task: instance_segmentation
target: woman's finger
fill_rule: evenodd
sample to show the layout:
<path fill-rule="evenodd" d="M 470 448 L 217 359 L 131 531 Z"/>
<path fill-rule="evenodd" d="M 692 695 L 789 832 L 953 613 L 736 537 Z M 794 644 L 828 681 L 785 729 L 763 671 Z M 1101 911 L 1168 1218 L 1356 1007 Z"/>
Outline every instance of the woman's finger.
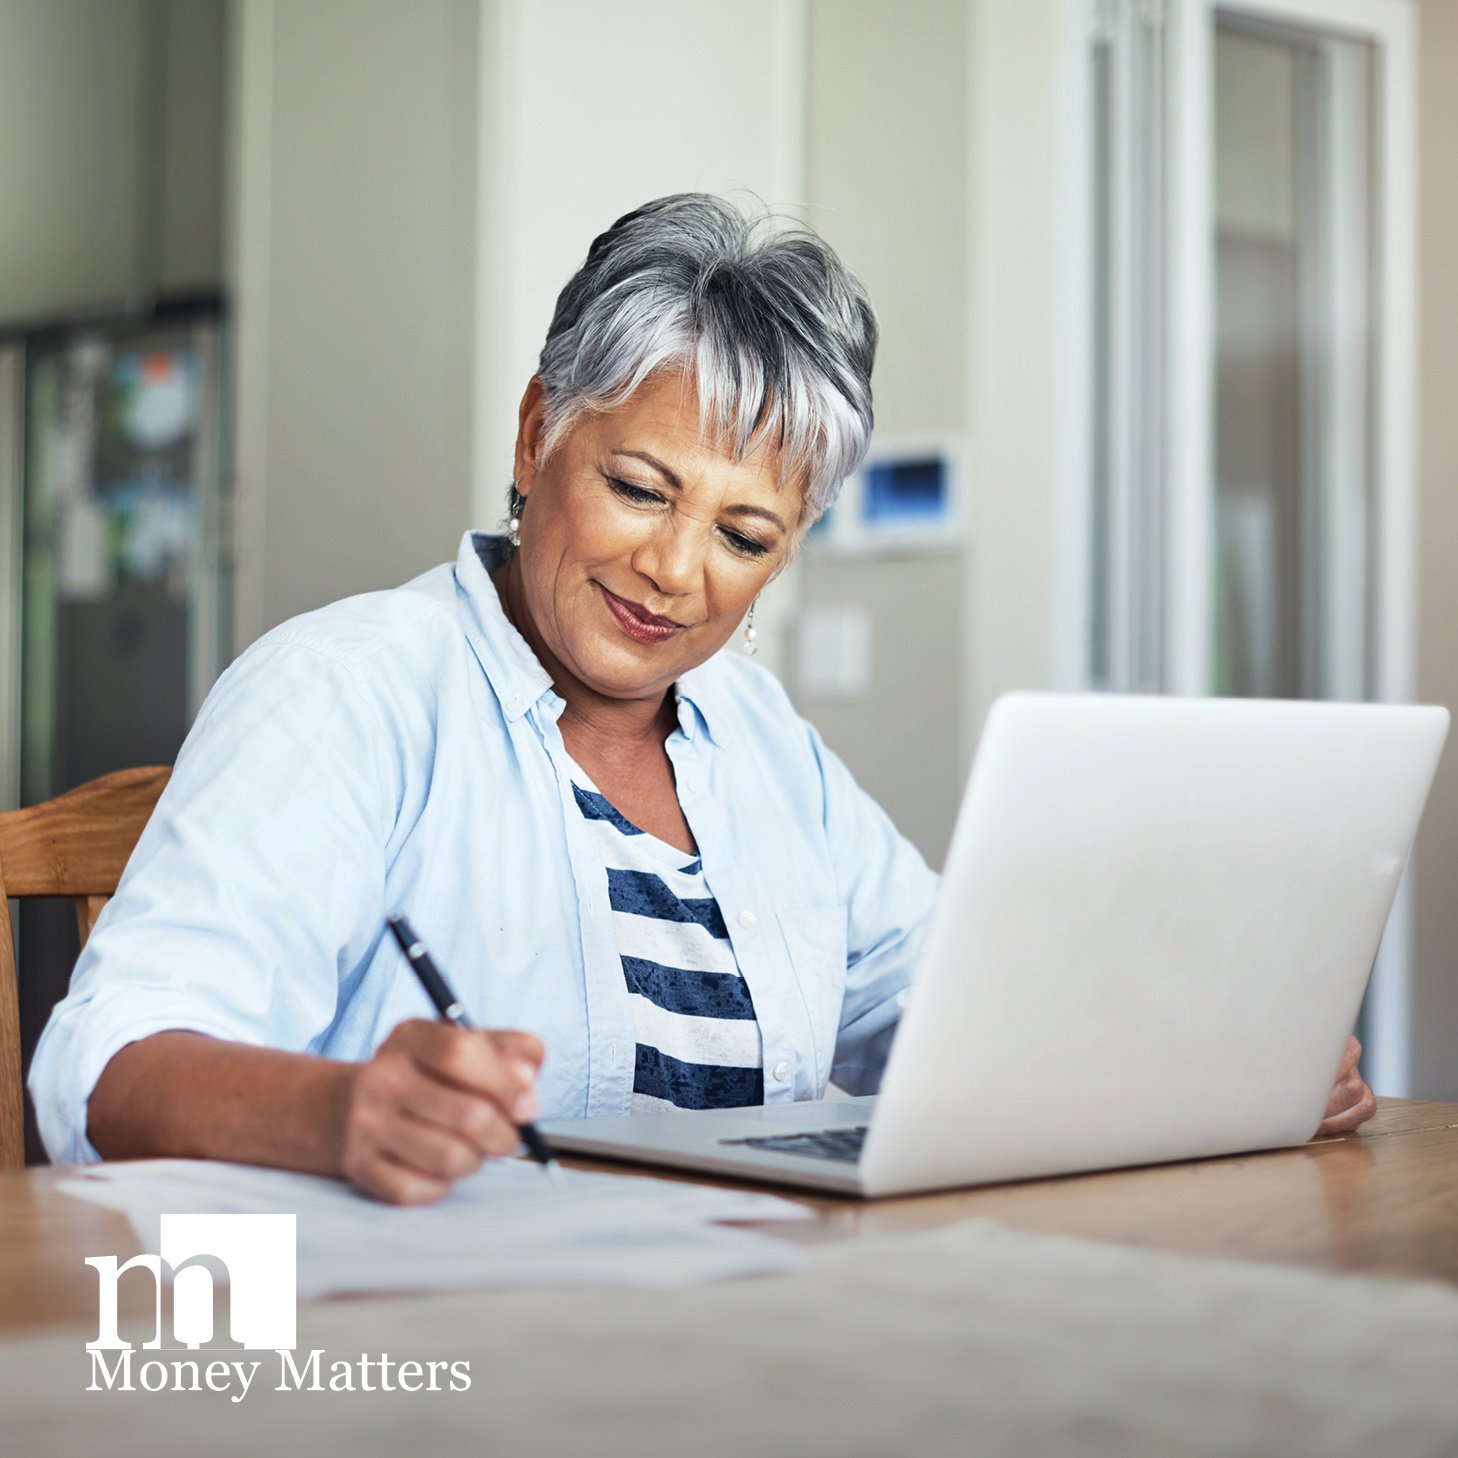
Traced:
<path fill-rule="evenodd" d="M 1356 1105 L 1368 1091 L 1367 1086 L 1358 1074 L 1353 1073 L 1339 1080 L 1331 1092 L 1324 1117 L 1331 1118 Z"/>
<path fill-rule="evenodd" d="M 1338 1082 L 1357 1069 L 1363 1047 L 1355 1036 L 1349 1036 L 1344 1052 L 1342 1061 L 1336 1076 Z"/>
<path fill-rule="evenodd" d="M 406 1169 L 431 1180 L 451 1182 L 474 1173 L 480 1167 L 483 1156 L 473 1143 L 445 1128 L 401 1111 L 394 1117 L 383 1122 L 377 1136 L 379 1150 Z"/>
<path fill-rule="evenodd" d="M 414 1020 L 400 1025 L 391 1036 L 399 1040 L 419 1070 L 443 1082 L 488 1099 L 507 1110 L 514 1110 L 519 1100 L 531 1091 L 533 1069 L 523 1057 L 504 1057 L 497 1046 L 500 1033 L 461 1029 L 444 1022 Z M 533 1038 L 531 1044 L 540 1047 Z"/>
<path fill-rule="evenodd" d="M 1375 1098 L 1370 1087 L 1363 1083 L 1362 1094 L 1354 1104 L 1337 1114 L 1330 1116 L 1324 1120 L 1317 1131 L 1318 1135 L 1323 1135 L 1350 1132 L 1369 1120 L 1376 1112 Z"/>
<path fill-rule="evenodd" d="M 375 1198 L 387 1203 L 405 1206 L 416 1206 L 436 1202 L 445 1196 L 452 1187 L 451 1181 L 431 1177 L 381 1152 L 355 1180 L 357 1185 Z"/>
<path fill-rule="evenodd" d="M 439 1126 L 467 1141 L 484 1156 L 506 1156 L 514 1152 L 519 1142 L 519 1135 L 508 1110 L 485 1098 L 428 1078 L 419 1078 L 411 1081 L 400 1096 L 402 1110 L 419 1120 Z"/>

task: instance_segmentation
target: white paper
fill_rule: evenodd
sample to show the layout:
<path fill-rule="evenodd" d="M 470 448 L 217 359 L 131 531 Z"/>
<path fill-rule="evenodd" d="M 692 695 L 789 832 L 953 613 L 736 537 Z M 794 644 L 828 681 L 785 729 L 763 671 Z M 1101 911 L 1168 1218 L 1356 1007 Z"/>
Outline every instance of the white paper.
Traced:
<path fill-rule="evenodd" d="M 102 1164 L 59 1184 L 60 1191 L 125 1213 L 145 1251 L 159 1250 L 159 1216 L 164 1213 L 295 1213 L 298 1233 L 298 1294 L 301 1299 L 355 1292 L 574 1284 L 674 1286 L 802 1265 L 808 1257 L 792 1243 L 719 1224 L 724 1221 L 775 1221 L 811 1218 L 808 1208 L 770 1195 L 639 1177 L 563 1170 L 560 1182 L 526 1160 L 492 1161 L 434 1206 L 403 1208 L 379 1203 L 332 1179 L 209 1161 L 160 1160 Z"/>

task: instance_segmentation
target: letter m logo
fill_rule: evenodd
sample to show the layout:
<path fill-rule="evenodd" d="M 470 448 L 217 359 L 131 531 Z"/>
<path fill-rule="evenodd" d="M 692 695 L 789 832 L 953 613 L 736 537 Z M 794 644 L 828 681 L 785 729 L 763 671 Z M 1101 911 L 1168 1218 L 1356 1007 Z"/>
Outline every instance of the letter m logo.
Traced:
<path fill-rule="evenodd" d="M 143 1348 L 221 1346 L 259 1350 L 292 1349 L 296 1346 L 296 1218 L 294 1214 L 163 1214 L 160 1218 L 160 1253 L 136 1256 L 119 1265 L 116 1256 L 90 1257 L 84 1262 L 98 1271 L 98 1337 L 87 1345 L 87 1350 L 127 1350 L 134 1344 L 121 1338 L 118 1328 L 118 1290 L 121 1275 L 130 1270 L 147 1270 L 153 1278 L 155 1321 L 151 1338 L 141 1344 Z M 172 1292 L 170 1342 L 164 1311 L 164 1288 Z"/>

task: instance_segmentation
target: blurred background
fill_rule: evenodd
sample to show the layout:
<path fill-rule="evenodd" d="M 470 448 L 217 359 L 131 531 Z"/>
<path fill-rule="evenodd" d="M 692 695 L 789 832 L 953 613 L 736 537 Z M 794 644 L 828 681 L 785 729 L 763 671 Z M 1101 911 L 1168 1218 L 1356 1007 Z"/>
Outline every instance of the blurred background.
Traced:
<path fill-rule="evenodd" d="M 557 293 L 598 231 L 648 197 L 695 188 L 760 199 L 814 225 L 865 280 L 882 321 L 873 458 L 760 611 L 764 660 L 933 864 L 940 864 L 986 708 L 1006 688 L 1059 687 L 1439 702 L 1457 701 L 1458 415 L 1449 398 L 1458 372 L 1458 7 L 1449 0 L 362 0 L 0 0 L 0 808 L 36 801 L 120 765 L 170 761 L 207 687 L 229 659 L 274 623 L 345 594 L 392 585 L 452 556 L 462 530 L 500 523 L 517 410 Z M 1458 1098 L 1458 755 L 1449 750 L 1362 1017 L 1372 1081 L 1382 1093 Z M 22 1012 L 28 1052 L 65 977 L 69 914 L 23 923 Z"/>

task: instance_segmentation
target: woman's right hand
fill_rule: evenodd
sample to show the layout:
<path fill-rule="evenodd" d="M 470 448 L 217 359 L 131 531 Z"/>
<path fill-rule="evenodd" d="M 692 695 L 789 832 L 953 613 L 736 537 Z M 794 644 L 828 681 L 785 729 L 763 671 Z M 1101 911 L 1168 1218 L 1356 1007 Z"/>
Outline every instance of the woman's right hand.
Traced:
<path fill-rule="evenodd" d="M 511 1155 L 519 1146 L 518 1126 L 539 1113 L 535 1082 L 544 1052 L 539 1040 L 526 1032 L 462 1029 L 444 1021 L 415 1019 L 397 1025 L 369 1060 L 352 1067 L 341 1132 L 340 1173 L 365 1192 L 390 1204 L 417 1205 L 441 1199 L 456 1180 L 475 1172 L 487 1157 Z"/>

